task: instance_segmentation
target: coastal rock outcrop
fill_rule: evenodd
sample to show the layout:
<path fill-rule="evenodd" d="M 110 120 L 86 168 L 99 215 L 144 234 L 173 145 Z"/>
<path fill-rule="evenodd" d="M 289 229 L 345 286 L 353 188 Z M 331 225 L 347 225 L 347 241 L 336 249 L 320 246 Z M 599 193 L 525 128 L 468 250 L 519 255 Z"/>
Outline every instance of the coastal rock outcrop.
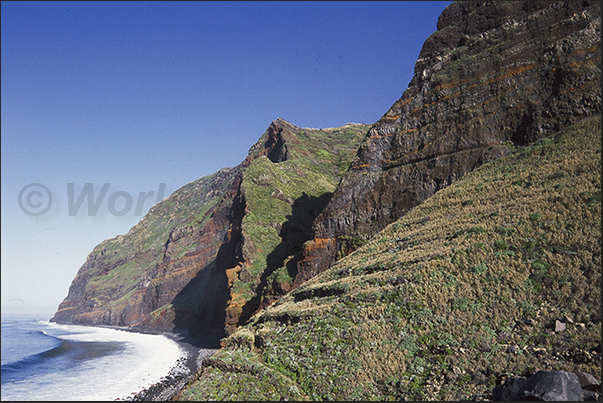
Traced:
<path fill-rule="evenodd" d="M 481 165 L 505 155 L 517 145 L 526 145 L 601 112 L 600 52 L 600 4 L 596 2 L 516 2 L 456 2 L 447 7 L 438 20 L 437 31 L 427 39 L 416 62 L 414 77 L 400 99 L 372 126 L 356 124 L 321 130 L 296 127 L 282 119 L 275 119 L 239 166 L 224 169 L 182 187 L 163 202 L 158 203 L 129 233 L 103 242 L 92 251 L 73 281 L 68 294 L 52 320 L 63 323 L 126 326 L 145 331 L 181 331 L 209 337 L 214 343 L 250 318 L 257 311 L 327 268 L 338 258 L 351 253 L 373 235 L 440 190 L 452 184 Z"/>
<path fill-rule="evenodd" d="M 327 202 L 369 126 L 360 124 L 349 124 L 342 127 L 322 130 L 299 128 L 280 118 L 272 122 L 241 164 L 233 168 L 227 168 L 187 184 L 153 207 L 145 217 L 126 234 L 104 241 L 91 252 L 72 282 L 68 294 L 51 321 L 76 324 L 125 326 L 144 332 L 173 331 L 185 333 L 206 340 L 209 346 L 216 346 L 221 338 L 260 308 L 290 289 L 294 267 L 303 243 L 311 237 L 310 224 Z"/>

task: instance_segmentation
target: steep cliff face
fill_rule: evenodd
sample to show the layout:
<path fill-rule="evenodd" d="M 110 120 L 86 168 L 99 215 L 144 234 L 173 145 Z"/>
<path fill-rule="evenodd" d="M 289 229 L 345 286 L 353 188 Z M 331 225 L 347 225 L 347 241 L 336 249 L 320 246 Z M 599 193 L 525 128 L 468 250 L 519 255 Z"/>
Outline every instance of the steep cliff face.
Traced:
<path fill-rule="evenodd" d="M 237 177 L 241 167 L 222 170 L 184 186 L 163 201 L 154 206 L 145 217 L 126 234 L 102 242 L 90 253 L 71 284 L 68 295 L 60 305 L 52 320 L 56 322 L 95 325 L 137 326 L 149 329 L 166 330 L 184 326 L 184 322 L 197 314 L 195 303 L 200 303 L 196 299 L 208 301 L 213 305 L 206 312 L 218 312 L 212 308 L 224 302 L 224 296 L 220 299 L 208 294 L 227 289 L 216 267 L 216 256 L 230 227 L 229 217 L 238 184 Z M 217 321 L 209 315 L 205 315 L 205 319 L 196 318 L 192 323 Z M 191 281 L 195 285 L 184 290 Z"/>
<path fill-rule="evenodd" d="M 293 280 L 297 274 L 297 263 L 304 243 L 312 237 L 311 224 L 327 203 L 355 153 L 361 140 L 368 129 L 367 125 L 350 124 L 339 128 L 318 130 L 298 128 L 281 119 L 274 122 L 267 131 L 260 150 L 252 149 L 251 153 L 260 156 L 254 159 L 242 173 L 241 192 L 245 200 L 245 209 L 241 221 L 239 246 L 237 248 L 238 262 L 227 267 L 230 295 L 226 309 L 226 331 L 230 331 L 250 317 L 256 310 L 269 304 L 291 289 Z"/>
<path fill-rule="evenodd" d="M 342 174 L 348 166 L 368 126 L 352 123 L 341 128 L 320 130 L 298 128 L 281 119 L 274 121 L 251 149 L 247 158 L 235 168 L 224 169 L 182 187 L 165 200 L 153 207 L 145 217 L 125 235 L 104 241 L 94 249 L 78 272 L 65 299 L 52 320 L 63 323 L 128 326 L 141 331 L 183 331 L 201 337 L 213 344 L 262 305 L 283 294 L 289 288 L 295 273 L 291 271 L 304 242 L 311 237 L 310 224 L 326 204 Z"/>
<path fill-rule="evenodd" d="M 529 144 L 600 112 L 600 6 L 598 2 L 460 2 L 451 4 L 439 18 L 437 31 L 426 41 L 416 63 L 414 77 L 400 99 L 371 127 L 353 124 L 334 129 L 315 130 L 296 127 L 281 119 L 274 121 L 238 167 L 222 170 L 183 187 L 152 209 L 128 234 L 103 242 L 94 249 L 80 269 L 53 320 L 64 323 L 130 326 L 140 330 L 181 330 L 208 337 L 215 342 L 251 317 L 257 311 L 328 267 L 340 256 L 346 255 L 415 206 L 483 164 L 505 155 L 517 145 Z"/>
<path fill-rule="evenodd" d="M 601 111 L 600 6 L 599 2 L 456 2 L 447 7 L 439 18 L 436 32 L 427 39 L 416 63 L 414 77 L 403 95 L 378 122 L 373 125 L 330 202 L 313 224 L 314 241 L 307 244 L 295 282 L 296 286 L 329 267 L 338 254 L 349 252 L 361 237 L 367 238 L 406 213 L 411 208 L 482 164 L 506 154 L 512 145 L 525 145 Z"/>

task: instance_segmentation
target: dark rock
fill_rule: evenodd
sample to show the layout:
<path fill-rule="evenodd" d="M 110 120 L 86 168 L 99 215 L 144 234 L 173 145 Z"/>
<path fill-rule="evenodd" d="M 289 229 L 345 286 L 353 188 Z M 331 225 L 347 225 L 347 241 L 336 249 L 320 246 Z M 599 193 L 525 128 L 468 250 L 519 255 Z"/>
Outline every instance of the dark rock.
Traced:
<path fill-rule="evenodd" d="M 268 136 L 264 146 L 264 154 L 274 163 L 279 163 L 288 159 L 288 146 L 283 136 L 283 125 L 281 120 L 277 120 L 270 125 L 267 132 Z"/>
<path fill-rule="evenodd" d="M 523 389 L 517 396 L 522 400 L 531 400 L 560 401 L 578 401 L 583 400 L 584 394 L 578 378 L 574 373 L 562 371 L 539 371 L 528 379 Z"/>
<path fill-rule="evenodd" d="M 601 386 L 599 381 L 591 374 L 585 373 L 578 371 L 574 372 L 577 376 L 584 392 L 584 401 L 596 401 L 600 400 L 601 394 Z"/>
<path fill-rule="evenodd" d="M 503 385 L 496 386 L 493 391 L 493 399 L 499 401 L 523 401 L 528 400 L 551 401 L 582 401 L 586 399 L 595 398 L 597 394 L 596 392 L 585 391 L 581 385 L 580 379 L 576 373 L 563 371 L 546 371 L 540 370 L 528 378 L 522 377 L 514 377 L 507 379 Z M 585 374 L 581 374 L 581 378 L 585 383 L 598 382 L 591 375 Z"/>
<path fill-rule="evenodd" d="M 504 384 L 496 386 L 493 391 L 493 399 L 497 401 L 511 401 L 516 400 L 517 395 L 524 387 L 527 381 L 526 377 L 514 377 L 506 380 Z"/>
<path fill-rule="evenodd" d="M 584 388 L 592 386 L 596 386 L 600 387 L 600 383 L 593 375 L 586 373 L 578 371 L 574 371 L 574 372 L 577 376 L 579 380 L 581 387 Z"/>

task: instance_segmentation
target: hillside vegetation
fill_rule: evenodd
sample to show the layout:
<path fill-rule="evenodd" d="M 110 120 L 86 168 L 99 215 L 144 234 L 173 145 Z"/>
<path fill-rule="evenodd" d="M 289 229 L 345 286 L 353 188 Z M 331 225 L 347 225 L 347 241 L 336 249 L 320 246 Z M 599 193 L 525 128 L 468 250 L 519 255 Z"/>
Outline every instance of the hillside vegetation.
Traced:
<path fill-rule="evenodd" d="M 337 128 L 318 129 L 298 128 L 279 118 L 250 151 L 250 156 L 257 152 L 258 146 L 266 147 L 272 137 L 277 139 L 268 153 L 252 160 L 243 172 L 241 190 L 244 199 L 245 209 L 240 228 L 240 263 L 227 269 L 230 286 L 230 297 L 227 308 L 227 326 L 229 330 L 250 317 L 257 309 L 270 303 L 291 289 L 303 245 L 311 236 L 311 224 L 330 199 L 341 177 L 346 170 L 369 126 L 361 124 L 350 124 Z"/>
<path fill-rule="evenodd" d="M 238 171 L 232 168 L 225 168 L 215 173 L 200 178 L 183 186 L 165 199 L 153 206 L 141 221 L 130 229 L 127 234 L 105 240 L 94 248 L 72 282 L 68 295 L 55 315 L 56 318 L 82 323 L 121 325 L 127 324 L 123 313 L 132 303 L 132 298 L 136 292 L 140 292 L 140 283 L 148 282 L 151 274 L 166 257 L 166 245 L 173 231 L 180 226 L 186 226 L 197 230 L 203 227 Z M 180 256 L 200 248 L 197 243 L 175 251 Z M 85 311 L 77 309 L 81 299 L 85 301 Z"/>
<path fill-rule="evenodd" d="M 368 243 L 257 314 L 225 340 L 225 347 L 205 361 L 197 377 L 176 398 L 183 400 L 409 400 L 455 400 L 467 398 L 488 399 L 493 386 L 510 375 L 529 375 L 539 369 L 589 372 L 600 380 L 601 326 L 601 121 L 600 114 L 528 146 L 516 147 L 509 143 L 510 152 L 506 156 L 484 165 L 439 192 L 373 237 Z"/>
<path fill-rule="evenodd" d="M 353 250 L 359 243 L 374 235 L 437 192 L 453 183 L 482 164 L 497 159 L 508 151 L 503 144 L 528 145 L 601 112 L 601 14 L 599 2 L 547 1 L 504 1 L 498 2 L 456 1 L 446 7 L 439 16 L 436 31 L 425 40 L 415 66 L 413 78 L 401 96 L 371 128 L 328 204 L 313 223 L 313 240 L 304 249 L 304 257 L 299 266 L 298 280 L 306 280 L 331 266 L 339 256 Z"/>

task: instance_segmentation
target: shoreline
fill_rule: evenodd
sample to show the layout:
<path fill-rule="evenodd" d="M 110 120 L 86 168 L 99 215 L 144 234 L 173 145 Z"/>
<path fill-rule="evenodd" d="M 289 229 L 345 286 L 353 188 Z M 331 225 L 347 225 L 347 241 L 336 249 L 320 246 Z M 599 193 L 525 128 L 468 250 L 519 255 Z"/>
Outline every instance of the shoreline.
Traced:
<path fill-rule="evenodd" d="M 60 325 L 70 325 L 118 330 L 134 333 L 149 335 L 161 335 L 176 343 L 182 351 L 182 355 L 170 369 L 168 373 L 163 376 L 157 381 L 148 386 L 130 393 L 129 395 L 115 398 L 114 401 L 166 401 L 170 400 L 191 380 L 195 377 L 204 359 L 209 357 L 219 350 L 219 347 L 213 348 L 203 347 L 203 345 L 208 345 L 200 340 L 189 337 L 180 333 L 150 329 L 139 329 L 128 326 L 102 325 L 81 325 L 53 322 Z"/>
<path fill-rule="evenodd" d="M 161 377 L 158 381 L 147 387 L 136 392 L 132 392 L 128 397 L 114 399 L 117 401 L 169 401 L 191 380 L 195 377 L 202 362 L 205 358 L 209 357 L 219 350 L 218 348 L 205 348 L 195 345 L 197 341 L 174 333 L 159 333 L 177 343 L 179 347 L 183 350 L 184 355 L 178 359 L 176 363 L 165 376 Z"/>

